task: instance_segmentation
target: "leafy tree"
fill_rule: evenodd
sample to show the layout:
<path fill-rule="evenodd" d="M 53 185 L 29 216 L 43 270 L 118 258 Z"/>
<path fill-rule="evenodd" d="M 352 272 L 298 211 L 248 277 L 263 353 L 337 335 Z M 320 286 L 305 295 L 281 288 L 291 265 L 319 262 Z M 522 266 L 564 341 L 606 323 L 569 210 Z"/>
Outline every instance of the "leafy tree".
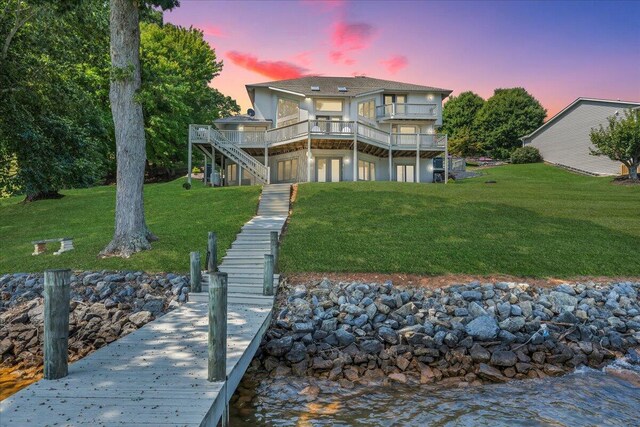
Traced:
<path fill-rule="evenodd" d="M 152 0 L 147 2 L 135 0 L 110 0 L 110 43 L 111 65 L 110 104 L 114 124 L 116 147 L 117 179 L 115 221 L 115 229 L 113 239 L 99 255 L 104 256 L 119 256 L 127 258 L 134 253 L 151 248 L 149 242 L 157 239 L 147 227 L 144 213 L 143 190 L 146 155 L 146 147 L 143 112 L 142 107 L 137 97 L 141 87 L 140 42 L 140 21 L 139 8 L 160 7 L 164 10 L 179 6 L 179 0 Z"/>
<path fill-rule="evenodd" d="M 509 89 L 496 89 L 493 96 L 489 98 L 478 112 L 475 120 L 475 124 L 484 152 L 496 158 L 507 159 L 512 151 L 521 144 L 519 138 L 538 128 L 543 122 L 546 115 L 546 111 L 539 102 L 523 88 L 511 88 Z"/>
<path fill-rule="evenodd" d="M 210 123 L 217 118 L 239 112 L 240 108 L 232 98 L 226 97 L 215 89 L 210 87 L 209 83 L 222 69 L 222 61 L 217 61 L 215 52 L 204 39 L 203 33 L 198 29 L 178 27 L 170 24 L 141 23 L 142 90 L 139 98 L 144 112 L 147 143 L 147 160 L 152 171 L 169 170 L 177 163 L 184 163 L 186 156 L 184 143 L 188 137 L 188 123 Z"/>
<path fill-rule="evenodd" d="M 106 79 L 98 77 L 108 68 L 106 49 L 108 45 L 104 3 L 98 0 L 89 0 L 76 3 L 70 1 L 60 2 L 9 0 L 0 9 L 0 40 L 2 47 L 0 54 L 0 91 L 2 98 L 0 105 L 0 184 L 3 194 L 22 190 L 28 200 L 59 196 L 58 190 L 72 186 L 78 187 L 92 185 L 102 176 L 107 145 L 104 143 L 108 122 L 104 107 L 104 86 Z M 101 30 L 106 37 L 99 37 Z"/>
<path fill-rule="evenodd" d="M 466 91 L 457 96 L 451 97 L 444 105 L 442 113 L 443 123 L 442 128 L 442 132 L 446 133 L 450 139 L 454 139 L 458 137 L 459 132 L 472 132 L 474 129 L 474 122 L 478 112 L 485 102 L 483 98 L 471 91 Z"/>
<path fill-rule="evenodd" d="M 442 131 L 448 135 L 450 151 L 453 155 L 468 156 L 472 156 L 479 153 L 479 146 L 475 124 L 475 120 L 477 113 L 483 105 L 485 101 L 478 95 L 470 91 L 467 91 L 453 97 L 447 101 L 443 108 L 443 122 Z"/>
<path fill-rule="evenodd" d="M 590 133 L 590 139 L 595 148 L 590 150 L 590 154 L 598 156 L 606 155 L 613 160 L 622 162 L 629 169 L 629 178 L 635 181 L 639 181 L 637 169 L 640 164 L 640 109 L 629 110 L 625 110 L 625 117 L 620 119 L 616 116 L 612 116 L 608 118 L 608 124 L 606 128 L 600 125 L 598 129 L 592 129 Z"/>

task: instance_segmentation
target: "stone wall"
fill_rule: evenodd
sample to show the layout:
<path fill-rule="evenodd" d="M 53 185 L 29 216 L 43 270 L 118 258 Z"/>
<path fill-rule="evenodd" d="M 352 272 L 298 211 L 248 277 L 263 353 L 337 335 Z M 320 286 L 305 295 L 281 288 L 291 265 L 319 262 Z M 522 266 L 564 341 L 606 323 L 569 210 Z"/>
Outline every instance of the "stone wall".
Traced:
<path fill-rule="evenodd" d="M 71 297 L 69 321 L 70 330 L 69 351 L 71 360 L 75 360 L 135 330 L 154 319 L 177 307 L 188 298 L 188 277 L 172 274 L 147 274 L 140 272 L 123 273 L 103 271 L 99 272 L 77 272 L 72 275 L 70 291 Z M 0 277 L 0 356 L 2 365 L 28 367 L 42 365 L 42 355 L 44 308 L 43 297 L 44 280 L 42 274 L 8 274 Z"/>
<path fill-rule="evenodd" d="M 557 287 L 535 288 L 524 283 L 471 283 L 436 289 L 394 287 L 391 283 L 333 283 L 326 279 L 318 283 L 286 287 L 280 290 L 280 304 L 253 365 L 275 377 L 290 375 L 311 376 L 337 381 L 346 388 L 356 384 L 390 380 L 402 383 L 429 383 L 440 381 L 460 383 L 502 382 L 511 378 L 520 379 L 558 375 L 582 365 L 598 367 L 640 343 L 640 282 L 563 284 Z"/>

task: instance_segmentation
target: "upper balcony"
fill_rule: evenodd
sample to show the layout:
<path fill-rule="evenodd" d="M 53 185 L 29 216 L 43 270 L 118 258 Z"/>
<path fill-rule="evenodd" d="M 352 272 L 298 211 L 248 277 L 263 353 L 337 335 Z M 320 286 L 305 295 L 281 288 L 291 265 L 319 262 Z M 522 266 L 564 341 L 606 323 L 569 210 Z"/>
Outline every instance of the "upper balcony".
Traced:
<path fill-rule="evenodd" d="M 219 143 L 229 144 L 242 148 L 262 148 L 279 146 L 302 140 L 311 139 L 355 140 L 384 149 L 401 150 L 418 150 L 445 151 L 447 144 L 447 134 L 427 134 L 423 133 L 409 134 L 388 133 L 380 129 L 361 122 L 349 121 L 306 120 L 292 124 L 263 131 L 218 130 L 208 125 L 190 125 L 190 141 L 195 144 L 210 144 L 215 140 Z"/>
<path fill-rule="evenodd" d="M 436 120 L 438 117 L 438 105 L 434 103 L 423 104 L 407 103 L 392 103 L 379 106 L 376 107 L 376 118 L 381 121 L 388 120 L 394 120 L 398 119 L 403 120 Z"/>

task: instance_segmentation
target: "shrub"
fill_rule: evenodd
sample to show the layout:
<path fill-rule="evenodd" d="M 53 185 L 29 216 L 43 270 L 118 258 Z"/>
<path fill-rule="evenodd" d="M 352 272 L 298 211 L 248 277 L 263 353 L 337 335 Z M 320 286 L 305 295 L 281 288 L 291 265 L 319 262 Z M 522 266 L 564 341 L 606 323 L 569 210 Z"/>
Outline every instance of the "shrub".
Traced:
<path fill-rule="evenodd" d="M 536 163 L 542 161 L 542 157 L 538 149 L 534 147 L 528 146 L 518 148 L 512 152 L 511 157 L 511 163 L 515 164 Z"/>
<path fill-rule="evenodd" d="M 197 174 L 202 172 L 202 170 L 196 166 L 192 168 L 192 172 L 193 174 Z"/>

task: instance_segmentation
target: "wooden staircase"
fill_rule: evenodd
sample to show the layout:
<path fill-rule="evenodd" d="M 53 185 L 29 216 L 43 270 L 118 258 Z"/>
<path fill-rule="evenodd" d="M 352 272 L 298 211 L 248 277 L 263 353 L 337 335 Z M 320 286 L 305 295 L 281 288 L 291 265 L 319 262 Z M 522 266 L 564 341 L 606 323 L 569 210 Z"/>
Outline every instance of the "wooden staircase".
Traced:
<path fill-rule="evenodd" d="M 228 273 L 228 303 L 269 305 L 273 304 L 273 296 L 263 296 L 264 255 L 270 253 L 270 233 L 276 230 L 280 236 L 289 213 L 290 184 L 264 185 L 259 205 L 258 214 L 245 224 L 219 266 L 218 271 Z M 203 271 L 203 278 L 202 293 L 190 293 L 190 301 L 207 301 L 208 294 L 209 275 Z M 279 275 L 274 273 L 274 289 L 279 282 Z"/>

